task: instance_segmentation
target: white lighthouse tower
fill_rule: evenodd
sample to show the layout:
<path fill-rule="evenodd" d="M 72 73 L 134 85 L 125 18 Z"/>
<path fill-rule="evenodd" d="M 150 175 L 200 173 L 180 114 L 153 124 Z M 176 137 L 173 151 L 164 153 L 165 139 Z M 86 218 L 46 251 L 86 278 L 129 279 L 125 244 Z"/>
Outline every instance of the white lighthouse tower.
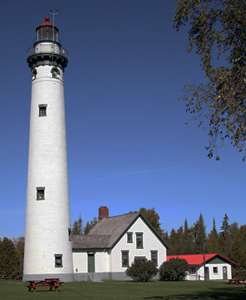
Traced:
<path fill-rule="evenodd" d="M 58 35 L 58 29 L 46 17 L 45 22 L 36 28 L 37 36 L 32 47 L 27 52 L 27 61 L 32 73 L 29 149 L 27 190 L 25 239 L 24 270 L 23 280 L 39 279 L 55 277 L 65 281 L 73 281 L 73 267 L 72 254 L 70 209 L 68 177 L 66 135 L 63 74 L 68 62 L 67 51 L 62 48 Z"/>

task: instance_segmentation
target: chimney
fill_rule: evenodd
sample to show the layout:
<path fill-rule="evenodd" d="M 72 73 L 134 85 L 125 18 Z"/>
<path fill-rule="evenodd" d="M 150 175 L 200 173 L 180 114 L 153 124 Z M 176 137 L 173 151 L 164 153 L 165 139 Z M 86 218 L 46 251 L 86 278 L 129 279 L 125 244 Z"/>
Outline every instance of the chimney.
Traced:
<path fill-rule="evenodd" d="M 100 206 L 99 211 L 98 223 L 99 222 L 100 222 L 104 219 L 102 218 L 109 217 L 109 211 L 108 207 L 104 206 Z"/>

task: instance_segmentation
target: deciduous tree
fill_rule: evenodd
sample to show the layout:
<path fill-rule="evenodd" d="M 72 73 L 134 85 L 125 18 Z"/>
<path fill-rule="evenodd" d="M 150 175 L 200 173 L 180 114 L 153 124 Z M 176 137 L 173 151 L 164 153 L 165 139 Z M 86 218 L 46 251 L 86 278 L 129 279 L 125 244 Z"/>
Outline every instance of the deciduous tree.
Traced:
<path fill-rule="evenodd" d="M 205 73 L 206 81 L 198 84 L 189 84 L 185 86 L 182 99 L 186 101 L 186 111 L 194 115 L 193 120 L 199 120 L 198 128 L 200 126 L 208 132 L 209 140 L 207 147 L 209 159 L 216 153 L 216 159 L 219 159 L 217 148 L 223 145 L 225 139 L 229 139 L 232 145 L 240 151 L 246 151 L 245 145 L 246 133 L 246 81 L 245 77 L 246 69 L 246 0 L 179 0 L 174 10 L 174 27 L 178 30 L 183 26 L 189 24 L 189 42 L 188 51 L 195 49 L 201 60 L 201 65 Z"/>
<path fill-rule="evenodd" d="M 151 209 L 147 209 L 143 207 L 141 208 L 140 209 L 140 214 L 141 212 L 144 216 L 150 223 L 159 234 L 163 237 L 164 237 L 164 231 L 161 227 L 161 223 L 159 222 L 160 218 L 159 214 L 156 212 L 154 207 Z"/>

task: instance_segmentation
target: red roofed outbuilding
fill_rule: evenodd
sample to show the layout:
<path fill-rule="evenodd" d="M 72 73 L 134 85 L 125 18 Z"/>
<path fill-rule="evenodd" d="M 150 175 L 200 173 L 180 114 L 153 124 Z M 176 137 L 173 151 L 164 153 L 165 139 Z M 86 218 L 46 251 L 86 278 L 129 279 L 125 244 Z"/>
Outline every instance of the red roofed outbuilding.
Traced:
<path fill-rule="evenodd" d="M 236 263 L 229 259 L 217 253 L 213 254 L 205 254 L 205 272 L 206 280 L 226 280 L 232 278 L 231 265 L 236 264 Z M 191 255 L 177 255 L 167 256 L 167 261 L 173 258 L 185 259 L 189 265 L 189 269 L 188 273 L 186 277 L 187 280 L 204 280 L 204 259 L 203 254 L 195 254 Z"/>

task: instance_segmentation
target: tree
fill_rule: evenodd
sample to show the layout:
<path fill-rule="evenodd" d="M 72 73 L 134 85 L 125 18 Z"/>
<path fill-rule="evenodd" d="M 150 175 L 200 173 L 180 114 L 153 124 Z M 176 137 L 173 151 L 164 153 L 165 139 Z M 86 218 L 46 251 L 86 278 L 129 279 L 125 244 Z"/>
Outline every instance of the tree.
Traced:
<path fill-rule="evenodd" d="M 83 233 L 83 224 L 82 226 L 83 222 L 81 217 L 81 213 L 80 212 L 78 220 L 75 220 L 74 224 L 73 222 L 72 235 L 82 235 Z"/>
<path fill-rule="evenodd" d="M 84 234 L 87 235 L 90 231 L 98 222 L 97 218 L 95 217 L 94 216 L 93 220 L 89 221 L 87 221 L 86 226 L 84 228 Z"/>
<path fill-rule="evenodd" d="M 218 233 L 216 228 L 215 219 L 214 217 L 213 220 L 213 228 L 209 234 L 208 237 L 208 252 L 211 253 L 216 253 L 220 252 L 218 250 Z"/>
<path fill-rule="evenodd" d="M 193 242 L 191 237 L 187 219 L 185 219 L 184 225 L 184 229 L 182 239 L 182 254 L 186 255 L 187 254 L 193 254 L 194 252 L 194 242 Z"/>
<path fill-rule="evenodd" d="M 223 217 L 222 226 L 219 228 L 222 230 L 222 234 L 224 238 L 226 238 L 229 227 L 229 222 L 228 224 L 229 218 L 226 213 L 224 219 Z"/>
<path fill-rule="evenodd" d="M 181 281 L 185 279 L 186 273 L 188 270 L 188 264 L 186 260 L 184 259 L 175 258 L 171 258 L 170 260 L 163 263 L 160 268 L 159 272 L 160 276 L 160 280 L 171 281 Z"/>
<path fill-rule="evenodd" d="M 9 239 L 6 237 L 4 237 L 3 240 L 0 240 L 0 274 L 3 275 L 13 275 L 19 268 L 20 263 L 14 244 L 11 239 Z"/>
<path fill-rule="evenodd" d="M 156 212 L 154 207 L 151 209 L 147 209 L 143 207 L 141 208 L 140 209 L 140 214 L 141 212 L 144 216 L 150 223 L 157 232 L 163 237 L 164 235 L 164 231 L 161 227 L 161 223 L 159 222 L 160 218 L 159 214 Z"/>
<path fill-rule="evenodd" d="M 19 259 L 19 267 L 16 271 L 16 275 L 18 275 L 23 274 L 23 270 L 24 254 L 24 246 L 25 240 L 24 236 L 23 236 L 16 239 L 14 237 L 13 241 L 17 255 Z"/>
<path fill-rule="evenodd" d="M 126 273 L 126 275 L 130 277 L 134 280 L 140 282 L 146 282 L 152 279 L 158 272 L 158 270 L 154 264 L 150 261 L 145 258 L 141 258 L 141 259 L 138 258 L 134 260 L 134 261 L 131 265 L 131 266 L 127 268 Z"/>
<path fill-rule="evenodd" d="M 196 254 L 202 254 L 204 251 L 204 247 L 206 243 L 206 228 L 205 223 L 203 217 L 201 212 L 198 219 L 191 228 L 191 230 L 195 244 L 195 249 L 194 249 Z"/>
<path fill-rule="evenodd" d="M 211 158 L 216 153 L 218 161 L 218 147 L 223 146 L 225 139 L 229 139 L 232 145 L 240 151 L 246 151 L 245 145 L 246 129 L 246 81 L 245 77 L 246 67 L 246 0 L 179 0 L 174 10 L 174 27 L 177 31 L 186 24 L 190 24 L 189 35 L 189 42 L 188 51 L 195 49 L 201 60 L 201 66 L 205 73 L 206 81 L 205 83 L 186 85 L 184 89 L 184 96 L 181 98 L 186 101 L 186 111 L 194 115 L 193 120 L 199 120 L 198 126 L 208 131 L 209 139 L 208 146 L 204 148 L 208 149 L 208 157 Z M 212 59 L 217 59 L 216 64 Z"/>

